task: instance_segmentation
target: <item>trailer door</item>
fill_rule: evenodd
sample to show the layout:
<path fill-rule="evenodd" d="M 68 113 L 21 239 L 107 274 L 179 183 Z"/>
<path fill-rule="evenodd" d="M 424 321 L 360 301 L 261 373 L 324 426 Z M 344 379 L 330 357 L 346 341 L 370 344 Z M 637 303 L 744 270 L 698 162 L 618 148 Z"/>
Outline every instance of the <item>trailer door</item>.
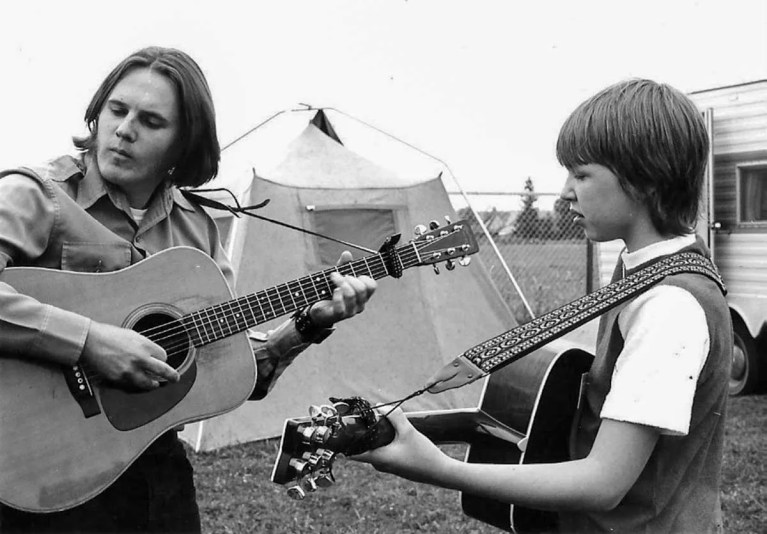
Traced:
<path fill-rule="evenodd" d="M 714 173 L 714 112 L 713 108 L 707 108 L 703 113 L 704 118 L 710 141 L 708 158 L 701 195 L 700 201 L 698 221 L 696 228 L 696 232 L 704 241 L 710 250 L 712 258 L 715 262 L 714 237 L 717 225 L 714 221 L 713 195 Z"/>

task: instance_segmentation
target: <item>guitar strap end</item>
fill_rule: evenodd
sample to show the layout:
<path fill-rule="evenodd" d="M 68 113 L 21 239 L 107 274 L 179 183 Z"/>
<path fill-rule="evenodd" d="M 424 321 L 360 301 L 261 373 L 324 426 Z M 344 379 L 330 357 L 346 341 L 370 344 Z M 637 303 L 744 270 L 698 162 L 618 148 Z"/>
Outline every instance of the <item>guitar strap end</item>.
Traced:
<path fill-rule="evenodd" d="M 426 389 L 433 394 L 460 387 L 469 384 L 486 375 L 484 371 L 469 360 L 463 357 L 458 357 L 443 367 L 427 381 Z"/>

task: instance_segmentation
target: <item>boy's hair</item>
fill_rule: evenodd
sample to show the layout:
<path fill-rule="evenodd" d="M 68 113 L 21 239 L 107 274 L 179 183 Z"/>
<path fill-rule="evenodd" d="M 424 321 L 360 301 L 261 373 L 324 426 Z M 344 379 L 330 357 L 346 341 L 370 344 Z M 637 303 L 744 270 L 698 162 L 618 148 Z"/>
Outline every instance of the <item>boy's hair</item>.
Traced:
<path fill-rule="evenodd" d="M 601 91 L 578 106 L 562 126 L 556 145 L 557 158 L 564 167 L 571 169 L 577 165 L 594 164 L 602 165 L 613 171 L 626 193 L 648 206 L 653 223 L 660 232 L 676 235 L 690 233 L 696 224 L 699 198 L 703 183 L 709 148 L 709 140 L 702 114 L 688 97 L 670 86 L 645 79 L 632 79 L 615 84 Z"/>
<path fill-rule="evenodd" d="M 220 157 L 220 147 L 217 137 L 214 106 L 207 80 L 197 63 L 186 53 L 176 49 L 152 46 L 138 50 L 120 62 L 103 81 L 92 98 L 84 117 L 90 135 L 73 138 L 76 149 L 91 153 L 96 147 L 98 118 L 112 90 L 128 73 L 138 68 L 149 68 L 165 76 L 175 87 L 179 105 L 180 127 L 179 154 L 171 180 L 177 186 L 198 186 L 212 179 L 217 174 Z"/>

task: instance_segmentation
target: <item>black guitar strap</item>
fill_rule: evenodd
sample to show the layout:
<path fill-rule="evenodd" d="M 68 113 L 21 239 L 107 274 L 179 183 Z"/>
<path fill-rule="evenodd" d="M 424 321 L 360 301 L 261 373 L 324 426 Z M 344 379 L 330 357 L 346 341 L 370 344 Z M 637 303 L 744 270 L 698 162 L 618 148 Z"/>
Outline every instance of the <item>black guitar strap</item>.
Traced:
<path fill-rule="evenodd" d="M 428 381 L 428 392 L 435 393 L 462 386 L 500 369 L 552 341 L 645 291 L 668 276 L 683 273 L 696 273 L 709 277 L 726 293 L 725 285 L 715 265 L 707 258 L 697 252 L 683 252 L 669 256 L 626 277 L 602 288 L 473 347 L 445 366 Z"/>

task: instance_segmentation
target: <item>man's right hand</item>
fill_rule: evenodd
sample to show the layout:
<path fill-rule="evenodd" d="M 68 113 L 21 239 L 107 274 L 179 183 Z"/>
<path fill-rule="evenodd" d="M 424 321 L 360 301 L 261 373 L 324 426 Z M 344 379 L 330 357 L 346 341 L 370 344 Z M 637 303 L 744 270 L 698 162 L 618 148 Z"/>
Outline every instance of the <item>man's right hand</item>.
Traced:
<path fill-rule="evenodd" d="M 80 360 L 91 367 L 103 377 L 120 385 L 148 390 L 158 387 L 161 381 L 177 382 L 180 378 L 177 371 L 165 363 L 167 356 L 164 349 L 144 336 L 132 330 L 93 321 L 88 333 Z"/>

